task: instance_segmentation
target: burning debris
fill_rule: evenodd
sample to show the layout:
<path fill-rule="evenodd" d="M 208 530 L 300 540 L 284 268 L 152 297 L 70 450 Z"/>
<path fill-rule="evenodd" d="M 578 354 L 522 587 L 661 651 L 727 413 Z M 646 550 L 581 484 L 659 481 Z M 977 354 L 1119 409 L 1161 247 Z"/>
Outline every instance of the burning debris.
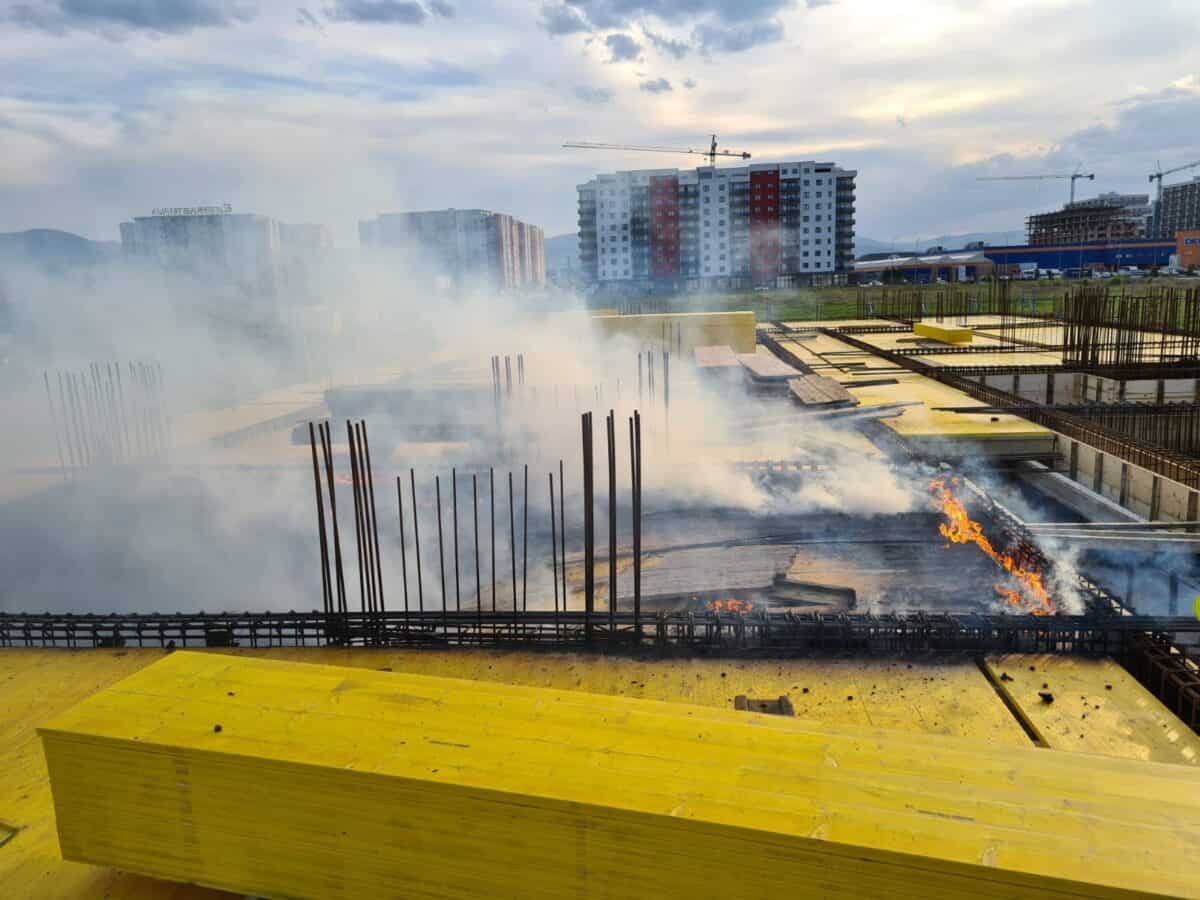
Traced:
<path fill-rule="evenodd" d="M 1057 603 L 1050 595 L 1043 582 L 1043 574 L 1019 553 L 997 551 L 983 533 L 982 524 L 970 518 L 962 501 L 956 497 L 953 489 L 957 487 L 958 481 L 954 478 L 937 477 L 930 481 L 929 487 L 934 499 L 934 504 L 948 520 L 939 524 L 939 533 L 952 544 L 973 544 L 1009 574 L 1021 586 L 1017 589 L 997 583 L 992 588 L 1011 608 L 1036 615 L 1053 615 L 1057 610 Z"/>
<path fill-rule="evenodd" d="M 734 598 L 723 600 L 714 600 L 706 602 L 706 610 L 715 612 L 748 613 L 753 610 L 754 605 L 751 601 Z"/>

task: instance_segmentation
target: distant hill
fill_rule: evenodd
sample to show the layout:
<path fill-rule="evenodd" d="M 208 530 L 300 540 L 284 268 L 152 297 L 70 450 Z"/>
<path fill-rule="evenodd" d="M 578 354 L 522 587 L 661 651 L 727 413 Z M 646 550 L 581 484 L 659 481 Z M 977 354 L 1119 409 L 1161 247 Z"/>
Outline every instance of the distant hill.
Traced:
<path fill-rule="evenodd" d="M 79 267 L 92 265 L 112 259 L 120 253 L 119 243 L 93 241 L 72 233 L 48 229 L 34 229 L 26 231 L 11 233 L 0 233 L 0 265 L 9 265 L 25 263 L 52 273 Z"/>
<path fill-rule="evenodd" d="M 910 240 L 898 242 L 882 241 L 862 236 L 855 236 L 855 255 L 860 256 L 871 253 L 895 252 L 901 254 L 913 254 L 915 245 L 917 253 L 923 253 L 928 249 L 939 245 L 949 250 L 960 250 L 968 243 L 981 241 L 988 245 L 1006 245 L 1015 237 L 1018 243 L 1024 239 L 1024 231 L 1016 232 L 977 232 L 943 235 L 922 239 L 915 244 Z"/>
<path fill-rule="evenodd" d="M 564 271 L 577 268 L 579 264 L 577 234 L 569 233 L 545 238 L 544 243 L 546 268 L 547 272 Z"/>

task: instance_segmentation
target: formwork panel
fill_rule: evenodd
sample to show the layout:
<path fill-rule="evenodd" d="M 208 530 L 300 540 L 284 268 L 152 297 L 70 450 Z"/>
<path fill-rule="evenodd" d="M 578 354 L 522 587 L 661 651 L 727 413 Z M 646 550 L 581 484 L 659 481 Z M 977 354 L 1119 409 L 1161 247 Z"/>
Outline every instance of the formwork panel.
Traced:
<path fill-rule="evenodd" d="M 798 719 L 580 693 L 195 653 L 176 653 L 81 703 L 42 729 L 64 857 L 259 895 L 345 897 L 780 896 L 998 897 L 1200 895 L 1189 866 L 1200 846 L 1200 771 L 1182 767 L 852 728 L 829 728 Z"/>
<path fill-rule="evenodd" d="M 605 337 L 623 337 L 645 345 L 660 346 L 674 353 L 691 354 L 697 346 L 728 345 L 737 353 L 753 353 L 756 341 L 755 314 L 749 311 L 730 311 L 724 312 L 676 313 L 596 316 L 591 319 L 597 333 Z"/>
<path fill-rule="evenodd" d="M 1188 728 L 1124 668 L 1109 658 L 1095 659 L 1067 656 L 1014 654 L 988 657 L 986 663 L 1000 687 L 1031 724 L 1048 747 L 1136 759 L 1200 766 L 1200 736 Z"/>

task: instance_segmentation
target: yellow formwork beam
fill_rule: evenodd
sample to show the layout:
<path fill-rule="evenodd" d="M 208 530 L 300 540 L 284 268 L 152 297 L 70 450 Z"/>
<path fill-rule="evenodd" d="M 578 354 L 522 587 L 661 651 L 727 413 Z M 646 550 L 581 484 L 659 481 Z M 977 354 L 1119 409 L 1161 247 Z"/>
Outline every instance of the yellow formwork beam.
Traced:
<path fill-rule="evenodd" d="M 594 316 L 592 322 L 598 334 L 604 337 L 623 337 L 644 345 L 660 346 L 676 355 L 692 355 L 696 347 L 727 344 L 736 353 L 754 353 L 756 339 L 755 316 L 752 311 L 727 311 L 723 312 L 708 312 Z"/>
<path fill-rule="evenodd" d="M 933 323 L 919 322 L 914 324 L 913 330 L 916 335 L 949 344 L 966 344 L 972 342 L 973 334 L 971 328 L 949 326 Z"/>
<path fill-rule="evenodd" d="M 450 679 L 179 652 L 90 697 L 42 729 L 64 857 L 264 896 L 380 897 L 575 896 L 651 897 L 880 896 L 895 897 L 1200 896 L 1190 865 L 1200 847 L 1200 773 L 1190 768 L 894 733 L 679 704 Z"/>

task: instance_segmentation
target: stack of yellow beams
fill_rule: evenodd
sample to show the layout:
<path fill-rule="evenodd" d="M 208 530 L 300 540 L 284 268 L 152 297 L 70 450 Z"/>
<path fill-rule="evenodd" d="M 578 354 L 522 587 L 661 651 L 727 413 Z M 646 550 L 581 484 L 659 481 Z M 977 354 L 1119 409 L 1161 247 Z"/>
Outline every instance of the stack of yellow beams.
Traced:
<path fill-rule="evenodd" d="M 89 698 L 41 730 L 64 857 L 262 896 L 365 898 L 402 896 L 823 897 L 835 893 L 879 898 L 1200 895 L 1191 867 L 1200 848 L 1200 772 L 1187 767 L 1024 748 L 1000 749 L 948 738 L 819 725 L 783 717 L 591 694 L 208 654 L 176 653 Z"/>
<path fill-rule="evenodd" d="M 916 335 L 949 344 L 959 344 L 972 343 L 972 332 L 971 328 L 950 326 L 934 323 L 919 322 L 914 324 L 913 330 Z"/>

